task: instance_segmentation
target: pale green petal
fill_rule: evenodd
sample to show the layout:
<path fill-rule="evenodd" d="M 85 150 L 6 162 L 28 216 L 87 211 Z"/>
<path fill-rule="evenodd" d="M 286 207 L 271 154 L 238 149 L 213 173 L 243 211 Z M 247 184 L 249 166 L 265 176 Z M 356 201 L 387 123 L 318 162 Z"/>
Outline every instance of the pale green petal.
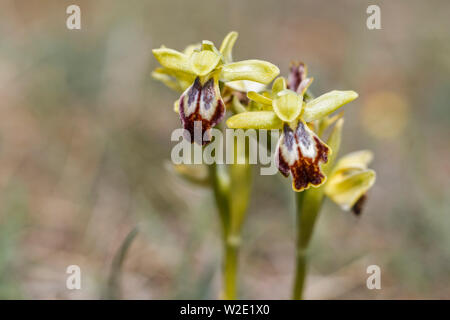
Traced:
<path fill-rule="evenodd" d="M 272 100 L 269 98 L 263 95 L 253 91 L 251 91 L 247 93 L 247 97 L 252 100 L 266 105 L 272 105 Z"/>
<path fill-rule="evenodd" d="M 190 58 L 190 65 L 193 72 L 199 76 L 203 76 L 208 74 L 216 67 L 219 62 L 221 57 L 216 53 L 212 51 L 206 50 L 198 52 L 194 51 Z"/>
<path fill-rule="evenodd" d="M 193 73 L 189 63 L 189 57 L 186 55 L 175 50 L 166 48 L 160 48 L 158 49 L 153 49 L 152 51 L 155 57 L 162 66 L 171 69 L 176 70 Z"/>
<path fill-rule="evenodd" d="M 329 178 L 325 186 L 325 193 L 344 210 L 350 210 L 361 196 L 365 194 L 375 182 L 376 176 L 375 171 L 369 169 L 364 171 L 355 173 L 348 175 L 340 174 L 334 175 Z"/>
<path fill-rule="evenodd" d="M 306 103 L 302 117 L 305 121 L 310 122 L 324 117 L 333 112 L 345 104 L 352 101 L 358 97 L 357 93 L 353 91 L 340 91 L 334 90 L 318 97 L 307 103 Z"/>
<path fill-rule="evenodd" d="M 232 109 L 236 114 L 238 113 L 242 113 L 247 111 L 245 107 L 234 94 L 232 100 L 231 104 L 232 108 Z"/>
<path fill-rule="evenodd" d="M 177 82 L 174 78 L 163 71 L 163 68 L 156 68 L 151 74 L 153 78 L 163 83 L 170 88 L 175 91 L 179 92 L 183 91 L 178 81 Z"/>
<path fill-rule="evenodd" d="M 184 54 L 189 57 L 194 51 L 199 51 L 201 49 L 202 45 L 201 43 L 195 43 L 197 44 L 192 44 L 187 46 L 183 51 Z"/>
<path fill-rule="evenodd" d="M 238 129 L 240 128 L 245 129 L 268 129 L 266 130 L 275 129 L 281 129 L 283 124 L 282 122 L 273 111 L 257 111 L 253 112 L 245 112 L 237 114 L 229 118 L 226 123 L 229 128 Z"/>
<path fill-rule="evenodd" d="M 367 168 L 368 164 L 372 161 L 373 157 L 373 152 L 369 150 L 363 150 L 350 153 L 341 158 L 337 163 L 334 169 L 335 172 L 341 171 L 356 170 L 363 170 Z"/>
<path fill-rule="evenodd" d="M 169 87 L 174 90 L 181 92 L 185 91 L 192 83 L 196 79 L 194 74 L 160 67 L 162 68 L 156 68 L 152 73 L 153 78 L 162 82 Z"/>
<path fill-rule="evenodd" d="M 214 43 L 208 40 L 203 40 L 201 50 L 204 51 L 210 51 L 214 53 L 220 57 L 221 60 L 223 58 L 221 53 L 217 49 L 214 44 Z"/>
<path fill-rule="evenodd" d="M 283 77 L 278 77 L 274 82 L 272 86 L 272 93 L 275 95 L 284 90 L 286 90 L 287 87 L 285 78 Z"/>
<path fill-rule="evenodd" d="M 302 97 L 290 90 L 285 90 L 277 94 L 275 98 L 272 103 L 273 109 L 277 115 L 280 119 L 286 122 L 290 122 L 298 118 L 301 112 L 302 108 Z"/>
<path fill-rule="evenodd" d="M 213 42 L 208 40 L 204 40 L 203 39 L 202 44 L 201 50 L 214 51 L 215 47 Z"/>
<path fill-rule="evenodd" d="M 223 56 L 226 64 L 232 62 L 232 50 L 235 43 L 238 37 L 238 33 L 234 31 L 231 32 L 225 37 L 221 45 L 219 51 Z"/>
<path fill-rule="evenodd" d="M 230 63 L 223 65 L 221 71 L 220 76 L 221 80 L 225 81 L 248 80 L 255 81 L 261 83 L 267 84 L 271 82 L 279 73 L 279 69 L 274 65 L 268 62 L 263 61 L 259 60 L 247 60 L 239 62 Z"/>

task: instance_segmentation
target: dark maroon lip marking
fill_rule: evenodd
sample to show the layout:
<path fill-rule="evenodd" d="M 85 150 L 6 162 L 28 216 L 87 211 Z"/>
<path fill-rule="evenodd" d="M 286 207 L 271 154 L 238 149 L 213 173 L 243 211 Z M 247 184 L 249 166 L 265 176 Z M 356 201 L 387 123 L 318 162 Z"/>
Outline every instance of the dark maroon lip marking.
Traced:
<path fill-rule="evenodd" d="M 363 194 L 356 202 L 351 209 L 354 214 L 358 216 L 362 213 L 363 210 L 368 197 L 367 198 L 367 193 L 365 194 Z"/>
<path fill-rule="evenodd" d="M 204 104 L 206 110 L 209 110 L 214 99 L 215 99 L 214 81 L 211 77 L 205 84 L 202 91 L 202 100 Z"/>
<path fill-rule="evenodd" d="M 311 142 L 310 137 L 305 128 L 303 122 L 299 121 L 296 131 L 296 135 L 300 143 L 304 145 L 304 146 L 308 148 L 311 144 Z"/>
<path fill-rule="evenodd" d="M 326 163 L 328 159 L 329 148 L 316 136 L 311 134 L 307 131 L 303 122 L 299 121 L 295 132 L 290 128 L 288 124 L 285 124 L 283 128 L 284 135 L 284 139 L 283 143 L 288 152 L 293 153 L 297 151 L 298 155 L 293 164 L 289 165 L 287 160 L 283 156 L 282 152 L 278 149 L 277 152 L 277 163 L 279 171 L 285 176 L 288 177 L 291 172 L 293 176 L 293 186 L 296 191 L 301 191 L 307 188 L 311 185 L 318 186 L 324 182 L 325 177 L 320 168 L 320 163 Z M 313 143 L 316 150 L 316 154 L 314 158 L 307 157 L 301 152 L 300 144 L 308 147 Z M 294 150 L 294 145 L 298 149 Z"/>
<path fill-rule="evenodd" d="M 199 77 L 197 77 L 192 85 L 181 96 L 179 102 L 179 111 L 182 124 L 189 134 L 185 134 L 185 138 L 192 143 L 195 142 L 201 145 L 207 145 L 210 141 L 210 129 L 219 123 L 223 118 L 225 114 L 225 106 L 221 97 L 215 87 L 214 79 L 209 79 L 203 86 L 201 83 Z M 204 116 L 205 114 L 210 115 L 209 119 Z M 195 133 L 196 131 L 201 133 L 201 135 Z M 198 128 L 199 124 L 201 124 L 201 128 Z M 210 111 L 213 107 L 214 111 Z M 191 112 L 188 116 L 187 112 Z M 195 129 L 197 125 L 197 130 Z"/>
<path fill-rule="evenodd" d="M 194 82 L 191 89 L 189 90 L 188 95 L 188 105 L 192 105 L 191 104 L 198 99 L 198 95 L 200 95 L 201 89 L 202 88 L 199 77 L 197 77 Z"/>
<path fill-rule="evenodd" d="M 288 150 L 291 151 L 293 150 L 293 147 L 295 140 L 294 132 L 292 130 L 289 126 L 288 124 L 284 124 L 283 129 L 285 135 L 284 140 L 285 138 L 284 142 Z"/>

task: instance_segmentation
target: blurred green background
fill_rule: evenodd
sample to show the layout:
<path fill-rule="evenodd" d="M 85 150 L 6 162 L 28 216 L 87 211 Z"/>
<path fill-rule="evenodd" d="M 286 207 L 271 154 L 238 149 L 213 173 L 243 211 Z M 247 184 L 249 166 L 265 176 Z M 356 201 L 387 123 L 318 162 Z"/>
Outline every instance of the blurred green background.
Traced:
<path fill-rule="evenodd" d="M 346 107 L 343 153 L 368 148 L 375 152 L 374 168 L 378 178 L 362 216 L 357 218 L 327 201 L 319 221 L 312 246 L 311 267 L 305 297 L 350 299 L 450 298 L 450 147 L 448 142 L 450 113 L 450 1 L 377 1 L 381 8 L 382 31 L 366 29 L 366 8 L 372 1 L 184 1 L 117 1 L 107 0 L 85 1 L 0 1 L 0 298 L 76 299 L 102 297 L 113 257 L 129 231 L 138 224 L 141 230 L 128 252 L 120 279 L 122 299 L 217 298 L 220 288 L 220 230 L 210 191 L 184 183 L 168 169 L 171 149 L 170 132 L 181 125 L 172 107 L 177 95 L 149 76 L 157 64 L 150 50 L 163 45 L 180 50 L 189 44 L 207 39 L 219 44 L 228 31 L 235 30 L 240 34 L 233 53 L 236 60 L 255 58 L 274 62 L 285 75 L 292 60 L 305 60 L 315 81 L 311 89 L 317 95 L 333 89 L 354 89 L 361 97 Z M 244 241 L 241 256 L 241 299 L 282 299 L 290 297 L 294 263 L 294 215 L 290 181 L 279 176 L 260 176 L 255 169 L 255 181 L 249 216 L 244 227 Z M 82 290 L 68 291 L 65 286 L 67 265 L 80 265 L 82 272 Z M 72 3 L 81 6 L 82 30 L 73 31 L 66 29 L 66 7 Z M 366 266 L 373 264 L 381 266 L 382 290 L 366 289 Z"/>

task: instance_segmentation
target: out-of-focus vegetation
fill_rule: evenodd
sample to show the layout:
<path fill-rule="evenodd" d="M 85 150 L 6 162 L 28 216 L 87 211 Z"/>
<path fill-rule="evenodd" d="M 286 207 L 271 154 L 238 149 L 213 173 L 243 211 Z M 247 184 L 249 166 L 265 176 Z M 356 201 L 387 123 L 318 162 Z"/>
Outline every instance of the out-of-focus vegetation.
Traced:
<path fill-rule="evenodd" d="M 170 132 L 181 125 L 172 105 L 177 96 L 149 76 L 156 64 L 150 50 L 163 44 L 177 49 L 206 38 L 218 43 L 229 30 L 237 30 L 241 34 L 233 54 L 240 60 L 252 57 L 274 62 L 286 74 L 291 60 L 304 60 L 315 80 L 311 88 L 317 95 L 333 89 L 354 89 L 361 97 L 346 108 L 343 153 L 364 148 L 374 150 L 377 181 L 370 193 L 365 212 L 359 219 L 327 202 L 312 244 L 311 272 L 306 291 L 306 298 L 450 298 L 450 146 L 448 141 L 450 112 L 450 30 L 448 1 L 380 1 L 382 30 L 367 30 L 366 23 L 368 1 L 183 1 L 1 1 L 0 6 L 0 298 L 100 298 L 107 282 L 113 257 L 132 228 L 139 224 L 140 231 L 121 266 L 121 298 L 217 298 L 220 281 L 220 232 L 210 192 L 187 184 L 166 169 L 171 149 Z M 255 170 L 255 188 L 245 229 L 241 260 L 241 298 L 289 298 L 294 263 L 294 216 L 290 181 L 279 176 L 259 176 Z M 82 9 L 82 30 L 72 32 L 65 27 L 66 7 L 75 2 Z M 78 264 L 82 271 L 82 290 L 68 291 L 65 286 L 67 265 Z M 382 270 L 382 290 L 366 289 L 366 266 L 377 263 Z"/>

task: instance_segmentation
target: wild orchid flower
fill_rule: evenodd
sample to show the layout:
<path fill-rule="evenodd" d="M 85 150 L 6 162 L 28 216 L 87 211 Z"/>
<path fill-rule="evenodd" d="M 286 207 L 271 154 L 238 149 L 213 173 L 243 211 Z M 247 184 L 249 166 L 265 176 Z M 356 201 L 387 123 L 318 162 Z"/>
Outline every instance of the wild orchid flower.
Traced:
<path fill-rule="evenodd" d="M 172 88 L 184 90 L 176 104 L 184 128 L 190 133 L 190 137 L 194 137 L 194 126 L 197 121 L 201 123 L 201 130 L 202 136 L 221 121 L 225 114 L 225 105 L 221 96 L 219 82 L 227 83 L 243 80 L 248 80 L 266 84 L 271 82 L 279 73 L 279 68 L 268 62 L 257 60 L 246 60 L 238 62 L 232 62 L 232 49 L 238 35 L 235 31 L 226 36 L 218 50 L 212 42 L 204 40 L 198 47 L 191 47 L 183 52 L 179 52 L 175 50 L 163 47 L 152 50 L 155 57 L 163 67 L 154 73 L 159 79 Z M 208 138 L 195 142 L 203 144 L 208 143 Z M 186 89 L 187 83 L 191 83 Z"/>
<path fill-rule="evenodd" d="M 344 210 L 352 210 L 355 214 L 359 215 L 363 209 L 364 203 L 367 197 L 367 192 L 374 184 L 376 177 L 375 170 L 368 169 L 368 165 L 371 161 L 373 157 L 372 151 L 367 150 L 363 150 L 350 153 L 342 157 L 336 164 L 332 170 L 324 187 L 325 193 L 331 200 L 337 204 Z"/>
<path fill-rule="evenodd" d="M 345 104 L 357 98 L 357 93 L 353 91 L 332 91 L 305 103 L 304 96 L 313 79 L 307 77 L 307 71 L 304 65 L 300 64 L 290 73 L 288 90 L 285 79 L 281 77 L 274 82 L 270 93 L 264 93 L 248 92 L 248 98 L 258 103 L 263 111 L 242 112 L 228 119 L 227 124 L 229 128 L 282 129 L 282 133 L 279 139 L 275 155 L 279 171 L 287 178 L 291 172 L 293 179 L 292 188 L 298 192 L 313 186 L 317 187 L 324 183 L 327 178 L 320 168 L 320 163 L 326 163 L 331 150 L 311 129 L 308 124 L 324 117 L 336 110 Z"/>

